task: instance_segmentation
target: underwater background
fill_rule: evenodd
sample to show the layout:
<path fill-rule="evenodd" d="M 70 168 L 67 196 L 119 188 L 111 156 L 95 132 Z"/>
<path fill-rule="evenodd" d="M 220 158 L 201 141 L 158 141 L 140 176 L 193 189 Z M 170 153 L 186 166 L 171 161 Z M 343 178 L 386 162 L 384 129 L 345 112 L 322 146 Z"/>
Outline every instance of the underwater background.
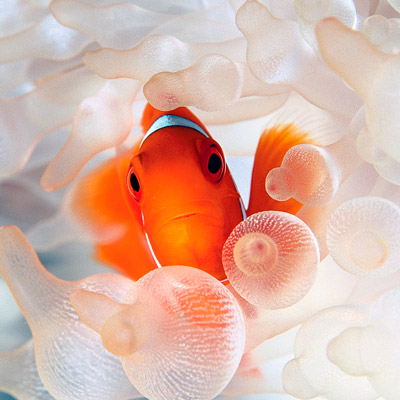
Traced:
<path fill-rule="evenodd" d="M 241 304 L 246 319 L 247 352 L 228 385 L 217 398 L 242 400 L 275 399 L 399 399 L 400 389 L 399 301 L 400 291 L 400 73 L 400 0 L 162 0 L 158 1 L 70 0 L 0 0 L 0 225 L 17 225 L 47 270 L 64 281 L 75 281 L 104 272 L 116 272 L 92 257 L 95 242 L 112 239 L 112 231 L 83 220 L 71 207 L 71 198 L 82 177 L 105 161 L 132 147 L 142 136 L 140 121 L 146 103 L 165 111 L 188 106 L 221 146 L 244 203 L 248 205 L 254 156 L 262 131 L 277 124 L 293 124 L 311 137 L 315 145 L 304 145 L 288 150 L 281 166 L 273 170 L 266 179 L 266 192 L 278 202 L 293 198 L 303 205 L 296 217 L 308 225 L 318 246 L 320 262 L 306 292 L 289 304 L 253 310 L 248 298 Z M 47 340 L 47 324 L 35 323 L 51 309 L 39 301 L 41 297 L 57 304 L 57 296 L 38 288 L 28 272 L 12 274 L 9 267 L 25 261 L 34 271 L 27 245 L 19 236 L 4 236 L 1 249 L 0 322 L 0 398 L 48 399 L 69 383 L 56 376 L 43 386 L 31 361 L 32 344 L 18 361 L 15 352 L 31 338 L 31 331 L 17 304 L 22 304 L 37 341 Z M 76 380 L 85 379 L 79 354 L 70 353 L 66 362 L 51 353 L 45 361 L 58 367 L 70 362 Z M 108 371 L 100 366 L 92 383 L 94 391 L 107 378 Z M 60 310 L 72 310 L 72 305 L 61 302 Z M 42 304 L 37 314 L 27 305 Z M 65 394 L 56 398 L 89 398 Z M 121 382 L 131 385 L 121 371 Z M 106 398 L 93 391 L 94 399 Z M 39 368 L 41 379 L 47 373 Z M 123 392 L 121 399 L 131 398 Z"/>

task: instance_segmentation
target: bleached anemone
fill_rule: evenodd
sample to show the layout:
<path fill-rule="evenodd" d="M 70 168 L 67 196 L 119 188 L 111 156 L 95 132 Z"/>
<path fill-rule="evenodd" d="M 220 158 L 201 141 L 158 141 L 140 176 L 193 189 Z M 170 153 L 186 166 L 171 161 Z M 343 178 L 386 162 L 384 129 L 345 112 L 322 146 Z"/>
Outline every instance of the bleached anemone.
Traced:
<path fill-rule="evenodd" d="M 284 201 L 293 198 L 304 204 L 308 204 L 314 206 L 322 204 L 327 201 L 336 193 L 340 181 L 338 172 L 327 151 L 323 148 L 311 145 L 298 145 L 291 148 L 286 154 L 281 166 L 270 171 L 267 177 L 266 186 L 266 190 L 270 196 L 279 201 Z M 314 174 L 309 177 L 310 171 Z"/>
<path fill-rule="evenodd" d="M 244 298 L 251 303 L 266 308 L 273 309 L 287 307 L 299 301 L 310 289 L 316 277 L 319 260 L 319 251 L 317 242 L 312 232 L 304 222 L 291 214 L 273 211 L 268 211 L 254 214 L 236 226 L 227 240 L 222 251 L 222 260 L 227 277 L 234 289 Z"/>
<path fill-rule="evenodd" d="M 281 166 L 273 169 L 268 174 L 266 180 L 266 191 L 273 198 L 279 201 L 285 201 L 293 198 L 303 204 L 310 206 L 319 206 L 327 203 L 335 196 L 340 186 L 363 160 L 355 154 L 354 136 L 365 122 L 359 111 L 354 117 L 346 135 L 340 140 L 332 144 L 323 147 L 310 144 L 302 144 L 294 146 L 285 154 Z"/>
<path fill-rule="evenodd" d="M 139 280 L 123 299 L 123 304 L 118 303 L 106 296 L 86 291 L 79 290 L 73 293 L 71 299 L 81 319 L 101 335 L 103 343 L 108 351 L 119 356 L 123 367 L 129 379 L 142 394 L 151 399 L 187 398 L 206 399 L 212 398 L 219 394 L 235 373 L 243 353 L 245 334 L 244 320 L 239 306 L 232 294 L 218 281 L 205 272 L 193 268 L 176 266 L 163 268 L 151 272 Z"/>
<path fill-rule="evenodd" d="M 34 251 L 26 241 L 20 230 L 14 227 L 3 227 L 0 232 L 0 273 L 10 288 L 30 327 L 33 338 L 37 371 L 45 387 L 55 398 L 94 399 L 102 398 L 113 399 L 128 399 L 139 395 L 125 375 L 118 358 L 107 352 L 98 337 L 80 321 L 69 300 L 70 294 L 77 288 L 95 289 L 102 293 L 110 295 L 120 301 L 132 284 L 130 280 L 120 275 L 97 274 L 76 282 L 70 282 L 58 279 L 45 269 L 41 264 Z M 109 373 L 104 376 L 92 373 L 97 365 L 106 365 Z M 75 363 L 79 365 L 79 377 L 76 372 Z M 3 369 L 3 375 L 8 375 L 7 370 Z"/>
<path fill-rule="evenodd" d="M 340 368 L 329 360 L 326 353 L 326 349 L 332 339 L 344 330 L 352 327 L 361 325 L 365 316 L 361 309 L 342 306 L 326 309 L 316 314 L 303 325 L 296 336 L 294 351 L 296 357 L 286 365 L 283 371 L 283 382 L 287 392 L 300 399 L 310 399 L 323 392 L 325 398 L 329 399 L 346 398 L 350 392 L 355 400 L 375 399 L 376 394 L 372 388 L 366 384 L 366 379 L 345 374 Z"/>
<path fill-rule="evenodd" d="M 349 272 L 363 276 L 378 275 L 388 275 L 394 273 L 400 267 L 398 262 L 400 245 L 400 208 L 393 203 L 383 198 L 368 197 L 351 200 L 343 204 L 332 213 L 327 229 L 327 242 L 331 255 L 340 266 Z"/>
<path fill-rule="evenodd" d="M 0 389 L 19 399 L 75 399 L 192 398 L 252 399 L 257 397 L 289 400 L 295 398 L 386 400 L 398 398 L 398 290 L 400 286 L 399 258 L 400 150 L 399 128 L 400 2 L 393 0 L 219 0 L 211 1 L 153 0 L 11 0 L 0 3 L 0 225 L 18 225 L 35 248 L 15 226 L 0 230 L 0 351 Z M 222 148 L 245 203 L 249 196 L 250 172 L 259 136 L 274 125 L 291 124 L 314 140 L 290 149 L 272 169 L 268 164 L 277 149 L 265 155 L 261 178 L 270 206 L 264 211 L 280 217 L 268 224 L 256 215 L 238 225 L 226 245 L 244 272 L 239 279 L 228 266 L 226 287 L 203 272 L 157 270 L 136 284 L 119 274 L 98 274 L 107 270 L 92 258 L 93 243 L 109 244 L 124 232 L 125 224 L 112 224 L 107 213 L 89 222 L 74 206 L 77 192 L 89 183 L 85 174 L 104 160 L 119 157 L 142 137 L 140 121 L 146 100 L 163 111 L 189 105 Z M 265 265 L 281 261 L 290 253 L 290 269 L 279 269 L 271 281 L 264 279 Z M 315 279 L 316 236 L 322 258 Z M 281 217 L 290 205 L 297 215 Z M 31 333 L 18 310 L 17 303 L 30 327 Z M 161 341 L 161 326 L 168 335 Z M 289 253 L 279 252 L 282 242 Z M 155 300 L 165 300 L 165 310 Z M 185 273 L 192 276 L 182 284 Z"/>
<path fill-rule="evenodd" d="M 399 326 L 400 321 L 398 308 L 399 290 L 397 289 L 387 293 L 378 299 L 370 308 L 364 324 L 360 326 L 350 327 L 334 338 L 327 347 L 327 355 L 329 359 L 346 373 L 362 379 L 366 377 L 375 391 L 385 399 L 397 399 L 400 387 L 397 377 L 400 369 Z"/>

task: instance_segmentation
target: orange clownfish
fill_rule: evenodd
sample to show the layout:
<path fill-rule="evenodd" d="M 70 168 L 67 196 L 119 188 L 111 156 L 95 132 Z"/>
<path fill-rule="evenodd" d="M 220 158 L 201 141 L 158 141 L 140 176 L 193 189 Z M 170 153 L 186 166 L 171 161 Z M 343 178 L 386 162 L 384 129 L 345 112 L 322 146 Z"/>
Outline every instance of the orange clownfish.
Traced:
<path fill-rule="evenodd" d="M 264 210 L 279 210 L 296 213 L 302 205 L 292 199 L 284 202 L 273 201 L 265 192 L 265 178 L 271 169 L 279 166 L 287 150 L 298 143 L 311 143 L 306 134 L 302 134 L 292 125 L 276 126 L 264 132 L 260 139 L 254 160 L 249 206 L 246 211 L 230 172 L 221 147 L 211 136 L 203 124 L 186 107 L 167 112 L 158 111 L 148 104 L 145 109 L 142 120 L 144 135 L 140 143 L 127 153 L 117 159 L 109 161 L 82 179 L 75 190 L 73 206 L 78 215 L 90 224 L 96 224 L 102 227 L 113 226 L 123 227 L 122 233 L 111 242 L 95 244 L 97 258 L 117 268 L 133 279 L 137 279 L 154 268 L 167 265 L 188 265 L 204 270 L 222 281 L 226 279 L 221 260 L 222 247 L 233 228 L 248 215 Z"/>

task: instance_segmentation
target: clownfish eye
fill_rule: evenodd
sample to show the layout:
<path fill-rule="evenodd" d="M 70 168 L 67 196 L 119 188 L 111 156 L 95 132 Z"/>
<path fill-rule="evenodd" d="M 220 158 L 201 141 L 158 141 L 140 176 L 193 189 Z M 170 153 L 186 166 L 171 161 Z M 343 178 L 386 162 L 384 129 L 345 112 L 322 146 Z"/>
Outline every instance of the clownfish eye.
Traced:
<path fill-rule="evenodd" d="M 212 153 L 208 161 L 208 169 L 210 173 L 215 174 L 219 172 L 222 166 L 222 161 L 220 157 L 220 156 L 215 153 Z"/>
<path fill-rule="evenodd" d="M 220 181 L 224 175 L 225 169 L 225 161 L 222 152 L 218 146 L 212 145 L 206 151 L 203 163 L 203 170 L 207 178 L 216 183 Z"/>
<path fill-rule="evenodd" d="M 132 167 L 131 167 L 128 173 L 128 183 L 127 181 L 129 191 L 136 200 L 139 201 L 141 196 L 141 186 L 136 174 L 134 172 Z"/>
<path fill-rule="evenodd" d="M 133 191 L 138 192 L 139 192 L 140 188 L 140 185 L 135 173 L 131 173 L 130 178 L 130 183 Z"/>

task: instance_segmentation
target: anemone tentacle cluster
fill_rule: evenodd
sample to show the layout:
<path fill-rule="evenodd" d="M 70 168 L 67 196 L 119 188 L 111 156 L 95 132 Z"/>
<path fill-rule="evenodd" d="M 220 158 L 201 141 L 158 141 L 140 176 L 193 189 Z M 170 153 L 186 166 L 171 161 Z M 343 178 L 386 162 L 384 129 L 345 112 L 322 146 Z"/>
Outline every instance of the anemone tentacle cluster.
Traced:
<path fill-rule="evenodd" d="M 399 297 L 400 283 L 400 2 L 396 0 L 51 0 L 3 0 L 0 4 L 0 288 L 0 399 L 123 400 L 136 399 L 243 399 L 397 400 L 400 395 Z M 107 224 L 107 219 L 89 222 L 73 208 L 76 194 L 85 182 L 85 173 L 130 148 L 142 138 L 140 120 L 146 101 L 162 112 L 189 106 L 223 148 L 243 199 L 248 202 L 251 167 L 258 140 L 264 130 L 278 124 L 291 124 L 312 138 L 312 144 L 296 145 L 286 152 L 280 166 L 270 170 L 265 179 L 265 195 L 279 202 L 294 198 L 302 206 L 295 215 L 268 209 L 244 219 L 228 237 L 221 256 L 229 283 L 223 284 L 205 272 L 186 266 L 168 266 L 149 272 L 136 282 L 109 270 L 92 258 L 93 243 L 109 243 L 121 234 L 121 226 Z"/>

